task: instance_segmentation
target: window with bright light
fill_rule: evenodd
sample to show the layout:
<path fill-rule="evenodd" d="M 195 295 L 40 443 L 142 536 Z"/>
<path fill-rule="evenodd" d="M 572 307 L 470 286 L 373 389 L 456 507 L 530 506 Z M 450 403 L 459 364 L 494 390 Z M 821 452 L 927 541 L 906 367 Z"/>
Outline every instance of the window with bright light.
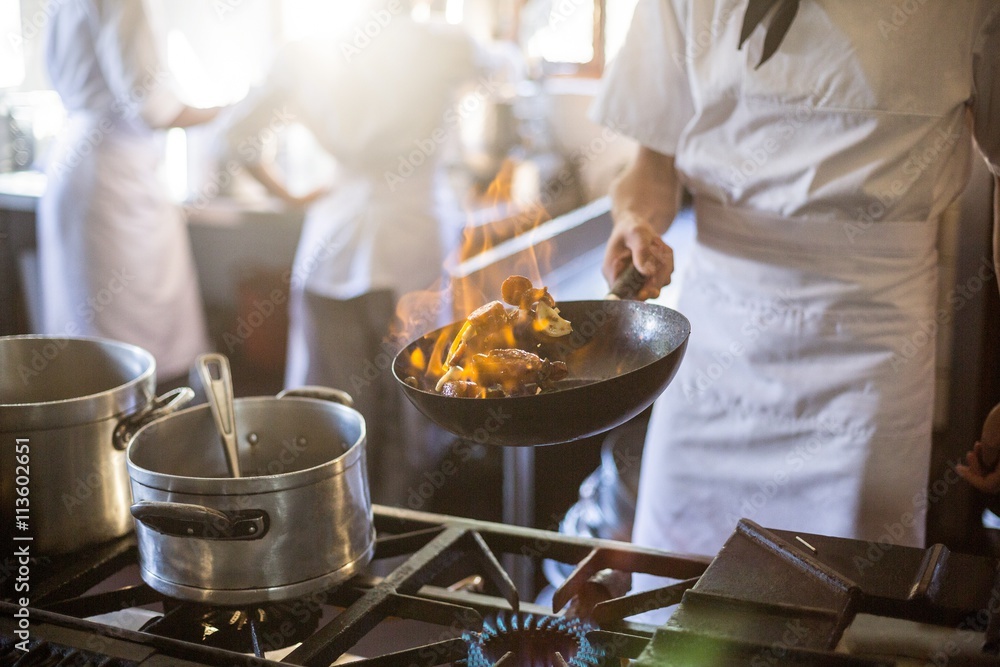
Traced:
<path fill-rule="evenodd" d="M 13 87 L 21 84 L 25 75 L 25 66 L 19 2 L 12 2 L 8 0 L 0 3 L 0 34 L 3 38 L 0 42 L 0 88 Z"/>
<path fill-rule="evenodd" d="M 334 30 L 339 26 L 350 25 L 360 18 L 366 3 L 346 2 L 342 0 L 283 0 L 280 4 L 280 8 L 283 33 L 282 38 L 286 40 L 295 40 Z"/>
<path fill-rule="evenodd" d="M 520 39 L 527 57 L 541 62 L 546 71 L 552 74 L 600 76 L 606 64 L 611 61 L 623 43 L 637 0 L 525 0 L 520 9 Z"/>
<path fill-rule="evenodd" d="M 611 62 L 617 54 L 623 44 L 638 0 L 614 0 L 607 3 L 604 14 L 605 18 L 604 43 L 604 59 L 606 63 Z"/>

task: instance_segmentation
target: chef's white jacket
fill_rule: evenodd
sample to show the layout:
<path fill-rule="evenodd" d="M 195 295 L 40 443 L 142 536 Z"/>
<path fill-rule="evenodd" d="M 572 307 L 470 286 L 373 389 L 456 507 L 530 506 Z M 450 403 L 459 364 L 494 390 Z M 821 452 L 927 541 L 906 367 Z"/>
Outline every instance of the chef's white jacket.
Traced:
<path fill-rule="evenodd" d="M 765 27 L 758 27 L 741 51 L 737 48 L 746 0 L 640 0 L 627 40 L 610 71 L 595 109 L 596 119 L 675 159 L 681 181 L 694 195 L 698 231 L 678 307 L 692 322 L 691 341 L 677 377 L 657 402 L 646 439 L 634 540 L 674 551 L 714 554 L 744 516 L 768 527 L 922 546 L 928 498 L 935 334 L 949 315 L 936 310 L 937 217 L 965 186 L 977 140 L 995 173 L 1000 173 L 1000 107 L 992 103 L 1000 91 L 1000 4 L 982 0 L 804 0 L 776 55 L 758 69 Z"/>

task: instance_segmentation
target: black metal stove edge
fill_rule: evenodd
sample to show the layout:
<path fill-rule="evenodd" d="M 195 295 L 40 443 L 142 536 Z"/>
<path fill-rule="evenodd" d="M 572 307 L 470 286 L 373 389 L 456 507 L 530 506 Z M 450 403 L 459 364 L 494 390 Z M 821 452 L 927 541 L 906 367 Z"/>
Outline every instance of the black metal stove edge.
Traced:
<path fill-rule="evenodd" d="M 180 666 L 184 660 L 193 665 L 232 665 L 236 667 L 287 667 L 286 664 L 178 640 L 116 627 L 32 608 L 28 610 L 27 625 L 29 634 L 28 646 L 32 647 L 41 641 L 103 656 L 110 656 L 130 665 L 174 664 Z M 0 600 L 0 637 L 16 637 L 15 631 L 24 625 L 21 621 L 23 607 Z M 169 663 L 161 663 L 157 656 L 171 659 Z"/>

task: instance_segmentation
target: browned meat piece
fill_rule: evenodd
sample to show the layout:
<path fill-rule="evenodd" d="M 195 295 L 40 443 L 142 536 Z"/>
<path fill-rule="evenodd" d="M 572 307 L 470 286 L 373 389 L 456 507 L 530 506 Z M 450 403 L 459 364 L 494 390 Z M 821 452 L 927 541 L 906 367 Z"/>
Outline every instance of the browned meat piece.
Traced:
<path fill-rule="evenodd" d="M 499 301 L 492 301 L 474 310 L 467 318 L 467 322 L 478 330 L 485 332 L 494 331 L 506 325 L 509 319 L 506 307 Z"/>
<path fill-rule="evenodd" d="M 473 355 L 486 352 L 499 347 L 511 347 L 514 343 L 510 325 L 511 315 L 501 301 L 493 301 L 477 309 L 471 313 L 453 343 L 446 359 L 446 366 L 463 365 L 466 360 Z"/>
<path fill-rule="evenodd" d="M 558 339 L 572 332 L 572 325 L 561 316 L 546 288 L 535 289 L 528 278 L 521 276 L 509 276 L 500 287 L 504 301 L 518 308 L 509 308 L 500 301 L 490 302 L 472 312 L 452 341 L 443 365 L 443 372 L 437 380 L 434 390 L 451 397 L 496 397 L 531 394 L 550 388 L 553 382 L 568 375 L 564 362 L 551 362 L 538 356 L 547 354 Z"/>
<path fill-rule="evenodd" d="M 475 355 L 464 369 L 462 375 L 473 379 L 481 386 L 489 388 L 498 387 L 508 396 L 522 395 L 535 392 L 538 388 L 544 389 L 553 382 L 566 376 L 567 372 L 565 363 L 548 361 L 530 352 L 518 349 L 509 348 L 493 350 L 486 354 Z"/>

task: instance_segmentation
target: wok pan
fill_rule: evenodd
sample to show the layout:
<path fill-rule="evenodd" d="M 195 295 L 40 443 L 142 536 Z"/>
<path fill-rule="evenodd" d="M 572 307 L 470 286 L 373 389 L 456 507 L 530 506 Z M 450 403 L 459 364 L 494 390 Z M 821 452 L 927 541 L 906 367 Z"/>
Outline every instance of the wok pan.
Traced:
<path fill-rule="evenodd" d="M 394 359 L 393 372 L 408 399 L 429 419 L 453 434 L 479 443 L 504 446 L 535 446 L 568 442 L 592 436 L 624 423 L 648 407 L 672 380 L 684 353 L 690 332 L 690 323 L 681 313 L 660 305 L 634 301 L 598 300 L 558 302 L 560 314 L 572 323 L 574 332 L 560 341 L 557 358 L 565 361 L 570 375 L 554 389 L 532 396 L 492 398 L 453 398 L 434 392 L 434 378 L 423 377 L 410 361 L 417 350 L 426 360 L 432 357 L 435 342 L 443 335 L 451 342 L 464 322 L 457 322 L 427 334 L 407 345 Z M 407 383 L 408 376 L 416 379 L 416 388 Z M 438 352 L 445 355 L 447 346 Z"/>

